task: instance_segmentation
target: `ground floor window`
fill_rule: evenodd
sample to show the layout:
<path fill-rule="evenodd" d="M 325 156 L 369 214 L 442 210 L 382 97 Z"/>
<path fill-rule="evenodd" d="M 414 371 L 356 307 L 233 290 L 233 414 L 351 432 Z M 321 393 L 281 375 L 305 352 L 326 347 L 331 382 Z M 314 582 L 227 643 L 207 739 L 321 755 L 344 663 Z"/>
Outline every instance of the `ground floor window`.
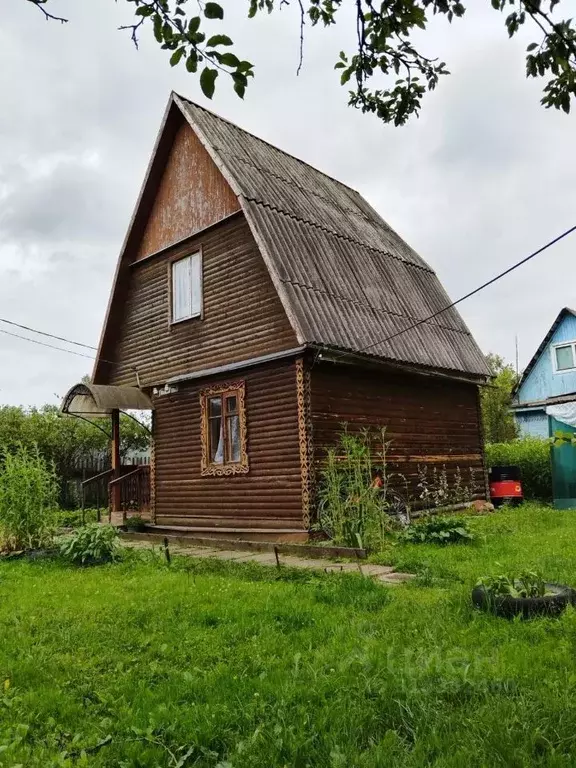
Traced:
<path fill-rule="evenodd" d="M 202 475 L 224 475 L 240 473 L 246 473 L 248 469 L 246 416 L 245 409 L 245 386 L 243 381 L 239 382 L 229 382 L 202 390 L 200 396 L 202 427 Z"/>

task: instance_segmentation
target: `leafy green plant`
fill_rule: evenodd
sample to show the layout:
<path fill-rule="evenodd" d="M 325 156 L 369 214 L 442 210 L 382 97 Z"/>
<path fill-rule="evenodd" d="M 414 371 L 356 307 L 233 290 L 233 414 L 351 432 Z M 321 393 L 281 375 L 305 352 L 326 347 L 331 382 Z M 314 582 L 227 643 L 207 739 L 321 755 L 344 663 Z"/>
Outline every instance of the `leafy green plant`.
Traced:
<path fill-rule="evenodd" d="M 50 544 L 57 524 L 58 481 L 53 467 L 42 458 L 37 448 L 27 448 L 20 444 L 12 451 L 4 450 L 0 455 L 0 550 L 12 551 L 39 548 Z"/>
<path fill-rule="evenodd" d="M 469 530 L 468 522 L 463 518 L 457 517 L 429 516 L 420 521 L 411 524 L 401 535 L 402 540 L 411 543 L 433 543 L 438 544 L 465 543 L 471 541 L 475 538 L 474 534 Z"/>
<path fill-rule="evenodd" d="M 136 532 L 140 532 L 145 530 L 147 523 L 140 515 L 132 515 L 126 518 L 125 526 L 128 531 Z"/>
<path fill-rule="evenodd" d="M 551 500 L 552 496 L 551 447 L 548 440 L 534 437 L 525 437 L 506 443 L 494 443 L 486 445 L 486 459 L 488 466 L 505 465 L 514 465 L 520 467 L 524 497 L 528 499 Z"/>
<path fill-rule="evenodd" d="M 537 571 L 523 571 L 516 576 L 512 575 L 497 575 L 481 577 L 478 581 L 476 586 L 483 586 L 488 594 L 493 597 L 502 596 L 509 596 L 517 598 L 522 598 L 541 597 L 552 593 L 547 590 L 545 581 L 542 575 Z"/>
<path fill-rule="evenodd" d="M 57 515 L 58 525 L 63 528 L 77 528 L 88 523 L 95 522 L 97 521 L 98 513 L 97 509 L 89 508 L 82 511 L 81 509 L 67 510 L 61 510 Z"/>
<path fill-rule="evenodd" d="M 93 523 L 80 528 L 62 541 L 60 549 L 61 554 L 72 562 L 82 564 L 107 562 L 118 558 L 119 552 L 118 531 L 112 526 Z"/>
<path fill-rule="evenodd" d="M 364 430 L 359 433 L 350 433 L 344 424 L 344 431 L 339 435 L 339 445 L 328 450 L 324 467 L 321 473 L 318 508 L 319 514 L 319 527 L 330 535 L 334 542 L 348 546 L 381 549 L 387 534 L 396 526 L 390 513 L 393 502 L 389 487 L 392 477 L 386 470 L 386 452 L 389 445 L 385 437 L 385 427 L 377 431 Z M 376 472 L 379 480 L 378 485 L 374 481 Z"/>

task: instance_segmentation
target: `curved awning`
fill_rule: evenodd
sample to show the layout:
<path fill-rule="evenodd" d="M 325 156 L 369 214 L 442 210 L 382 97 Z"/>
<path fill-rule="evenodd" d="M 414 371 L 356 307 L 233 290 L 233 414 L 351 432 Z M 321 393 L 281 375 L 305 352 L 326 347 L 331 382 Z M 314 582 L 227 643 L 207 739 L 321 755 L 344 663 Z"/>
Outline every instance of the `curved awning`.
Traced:
<path fill-rule="evenodd" d="M 80 383 L 72 387 L 64 397 L 61 408 L 63 413 L 88 417 L 106 416 L 111 414 L 113 410 L 152 410 L 153 406 L 149 397 L 138 387 L 97 385 Z"/>

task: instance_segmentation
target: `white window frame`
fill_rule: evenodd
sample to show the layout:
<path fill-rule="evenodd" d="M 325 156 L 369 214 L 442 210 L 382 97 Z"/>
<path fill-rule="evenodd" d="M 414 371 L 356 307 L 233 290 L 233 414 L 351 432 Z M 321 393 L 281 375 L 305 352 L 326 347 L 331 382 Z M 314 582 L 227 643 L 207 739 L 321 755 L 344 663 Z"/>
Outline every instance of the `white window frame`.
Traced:
<path fill-rule="evenodd" d="M 553 368 L 554 374 L 563 374 L 576 371 L 576 364 L 571 367 L 572 368 L 558 369 L 556 350 L 563 347 L 572 347 L 573 362 L 576 363 L 576 340 L 569 340 L 571 341 L 559 342 L 554 344 L 551 349 Z"/>
<path fill-rule="evenodd" d="M 201 317 L 203 313 L 203 263 L 201 251 L 197 251 L 170 261 L 169 269 L 170 293 L 170 324 L 176 324 L 187 321 L 194 318 Z M 197 260 L 198 266 L 199 281 L 198 290 L 198 300 L 196 306 L 194 304 L 193 278 L 190 274 L 190 288 L 191 296 L 190 300 L 191 312 L 184 316 L 176 318 L 176 290 L 174 272 L 176 265 L 188 261 L 190 271 L 195 260 Z"/>

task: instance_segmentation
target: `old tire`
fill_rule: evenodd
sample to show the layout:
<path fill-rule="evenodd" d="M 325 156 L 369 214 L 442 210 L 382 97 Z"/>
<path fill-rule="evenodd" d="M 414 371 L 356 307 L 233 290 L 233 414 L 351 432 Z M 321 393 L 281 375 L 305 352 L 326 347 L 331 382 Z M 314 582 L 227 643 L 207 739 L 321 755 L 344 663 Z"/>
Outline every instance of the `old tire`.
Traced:
<path fill-rule="evenodd" d="M 540 616 L 547 616 L 551 617 L 560 615 L 569 604 L 575 602 L 576 592 L 571 587 L 553 583 L 546 583 L 546 589 L 554 594 L 538 597 L 528 598 L 505 596 L 491 596 L 483 585 L 476 586 L 472 592 L 472 603 L 477 608 L 507 618 L 512 618 L 519 615 L 525 618 Z"/>

